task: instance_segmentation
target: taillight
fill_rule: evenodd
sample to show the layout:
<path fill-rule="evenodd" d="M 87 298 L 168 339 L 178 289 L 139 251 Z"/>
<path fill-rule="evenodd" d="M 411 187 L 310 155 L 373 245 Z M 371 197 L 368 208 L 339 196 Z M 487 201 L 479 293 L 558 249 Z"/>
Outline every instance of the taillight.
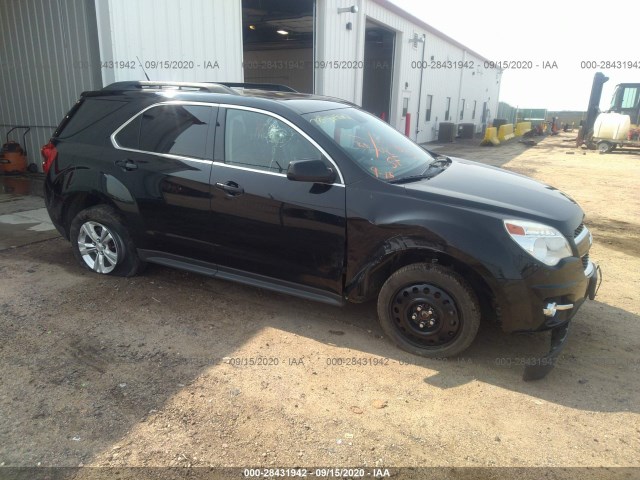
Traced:
<path fill-rule="evenodd" d="M 41 149 L 41 154 L 43 158 L 42 167 L 45 174 L 47 174 L 53 162 L 57 156 L 57 150 L 55 146 L 52 142 L 47 143 L 49 144 L 44 145 Z"/>

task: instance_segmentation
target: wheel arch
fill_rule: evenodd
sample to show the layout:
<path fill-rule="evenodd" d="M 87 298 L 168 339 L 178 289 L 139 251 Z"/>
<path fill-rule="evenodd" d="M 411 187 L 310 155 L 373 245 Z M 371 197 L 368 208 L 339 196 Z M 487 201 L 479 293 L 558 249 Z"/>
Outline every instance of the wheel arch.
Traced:
<path fill-rule="evenodd" d="M 348 300 L 357 303 L 369 301 L 377 296 L 386 280 L 396 271 L 405 266 L 415 263 L 430 263 L 450 268 L 465 279 L 476 295 L 480 304 L 483 318 L 499 321 L 499 312 L 497 290 L 492 285 L 494 281 L 493 277 L 482 265 L 476 264 L 469 259 L 464 259 L 436 249 L 425 247 L 415 247 L 394 251 L 367 264 L 345 288 L 345 295 Z"/>
<path fill-rule="evenodd" d="M 91 191 L 77 191 L 67 195 L 63 203 L 62 210 L 62 218 L 64 231 L 68 240 L 69 240 L 71 223 L 77 214 L 81 211 L 94 206 L 102 204 L 108 205 L 118 211 L 119 209 L 115 202 L 107 196 L 99 192 Z"/>
<path fill-rule="evenodd" d="M 108 205 L 124 217 L 129 217 L 130 222 L 135 229 L 135 222 L 131 222 L 131 216 L 139 215 L 139 209 L 134 196 L 122 182 L 112 175 L 87 168 L 68 168 L 59 174 L 55 179 L 51 180 L 51 187 L 59 203 L 57 216 L 65 237 L 69 240 L 69 230 L 74 217 L 82 210 L 101 204 Z"/>

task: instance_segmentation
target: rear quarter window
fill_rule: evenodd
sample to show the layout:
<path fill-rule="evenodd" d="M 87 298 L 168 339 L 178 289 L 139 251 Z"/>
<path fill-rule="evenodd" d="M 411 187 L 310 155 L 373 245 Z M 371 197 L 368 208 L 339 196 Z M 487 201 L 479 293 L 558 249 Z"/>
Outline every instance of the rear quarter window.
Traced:
<path fill-rule="evenodd" d="M 104 125 L 108 119 L 112 117 L 121 109 L 128 104 L 124 101 L 111 100 L 96 98 L 85 98 L 79 107 L 59 133 L 57 138 L 66 139 L 74 138 L 73 139 L 81 142 L 92 143 L 99 137 L 104 137 L 108 130 Z"/>
<path fill-rule="evenodd" d="M 125 148 L 137 150 L 139 149 L 139 144 L 140 126 L 142 122 L 142 116 L 138 115 L 124 128 L 116 135 L 115 139 L 117 143 L 120 147 Z"/>

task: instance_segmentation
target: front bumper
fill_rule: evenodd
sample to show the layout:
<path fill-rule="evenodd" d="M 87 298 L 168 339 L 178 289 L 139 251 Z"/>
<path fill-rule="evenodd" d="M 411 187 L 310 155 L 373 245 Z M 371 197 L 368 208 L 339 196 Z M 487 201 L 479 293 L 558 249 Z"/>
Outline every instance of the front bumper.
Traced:
<path fill-rule="evenodd" d="M 594 300 L 601 282 L 600 267 L 594 263 L 590 263 L 589 280 L 586 294 L 586 298 Z M 555 316 L 558 311 L 574 310 L 575 305 L 571 303 L 567 304 L 562 304 L 560 305 L 555 302 L 550 302 L 543 310 L 544 316 L 552 318 Z"/>
<path fill-rule="evenodd" d="M 570 322 L 566 320 L 561 324 L 552 329 L 551 336 L 551 344 L 549 352 L 545 356 L 533 359 L 525 368 L 523 376 L 523 380 L 528 381 L 542 379 L 552 370 L 555 365 L 558 356 L 566 343 L 568 336 Z M 594 300 L 602 280 L 601 269 L 597 264 L 593 263 L 593 268 L 590 274 L 586 291 L 580 305 L 587 299 Z M 577 307 L 571 304 L 559 305 L 555 304 L 554 308 L 548 305 L 544 312 L 545 316 L 553 318 L 559 312 L 572 310 L 577 312 Z"/>
<path fill-rule="evenodd" d="M 583 265 L 583 259 L 575 257 L 569 257 L 556 267 L 532 267 L 522 279 L 502 281 L 496 296 L 500 322 L 504 331 L 510 333 L 536 332 L 555 329 L 569 322 L 577 312 L 586 299 L 590 297 L 590 290 L 594 293 L 599 280 L 599 266 L 587 259 L 587 265 Z"/>

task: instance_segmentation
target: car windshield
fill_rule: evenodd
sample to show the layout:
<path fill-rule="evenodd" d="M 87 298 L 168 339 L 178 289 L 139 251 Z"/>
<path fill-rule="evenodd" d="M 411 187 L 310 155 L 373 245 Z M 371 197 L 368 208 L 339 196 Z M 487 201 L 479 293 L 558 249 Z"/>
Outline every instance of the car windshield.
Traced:
<path fill-rule="evenodd" d="M 396 181 L 404 177 L 421 175 L 427 170 L 434 159 L 430 154 L 386 123 L 376 117 L 354 108 L 341 109 L 304 114 L 303 117 L 339 146 L 342 151 L 370 175 L 388 181 Z"/>

